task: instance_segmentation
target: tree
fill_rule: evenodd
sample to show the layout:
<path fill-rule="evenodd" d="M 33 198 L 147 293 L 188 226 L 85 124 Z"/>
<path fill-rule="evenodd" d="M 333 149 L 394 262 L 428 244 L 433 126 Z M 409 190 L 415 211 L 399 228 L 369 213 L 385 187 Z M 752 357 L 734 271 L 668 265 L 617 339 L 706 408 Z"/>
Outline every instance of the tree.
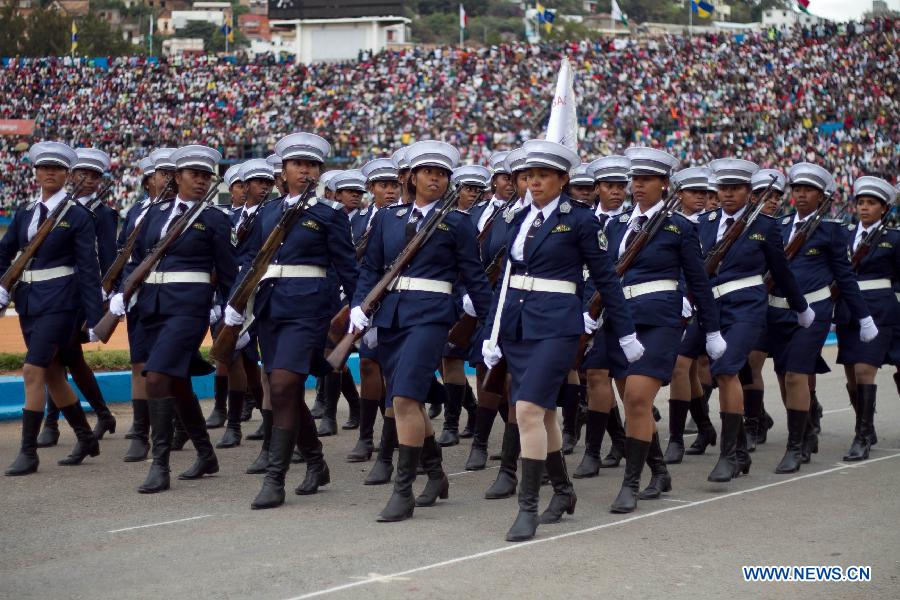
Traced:
<path fill-rule="evenodd" d="M 69 54 L 71 47 L 71 19 L 62 15 L 54 9 L 47 9 L 41 8 L 33 11 L 28 17 L 26 23 L 26 35 L 21 44 L 21 53 L 25 56 L 33 57 L 60 56 Z"/>
<path fill-rule="evenodd" d="M 137 49 L 124 39 L 120 28 L 113 29 L 108 22 L 92 12 L 83 19 L 77 21 L 79 43 L 78 54 L 86 56 L 118 56 L 134 54 Z"/>
<path fill-rule="evenodd" d="M 26 19 L 16 14 L 16 3 L 9 1 L 0 11 L 0 56 L 15 56 L 19 54 L 24 32 L 26 27 Z"/>

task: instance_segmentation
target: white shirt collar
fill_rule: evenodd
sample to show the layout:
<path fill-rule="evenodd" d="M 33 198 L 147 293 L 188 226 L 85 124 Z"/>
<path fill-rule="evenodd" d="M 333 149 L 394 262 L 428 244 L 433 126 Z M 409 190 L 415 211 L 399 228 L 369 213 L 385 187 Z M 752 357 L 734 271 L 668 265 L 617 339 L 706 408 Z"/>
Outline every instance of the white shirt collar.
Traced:
<path fill-rule="evenodd" d="M 645 216 L 648 220 L 663 208 L 664 203 L 662 198 L 645 213 L 641 213 L 640 206 L 636 203 L 629 219 L 629 226 L 641 216 Z"/>
<path fill-rule="evenodd" d="M 728 214 L 723 207 L 722 212 L 722 219 L 723 221 L 729 218 L 733 218 L 735 221 L 741 218 L 741 217 L 746 210 L 748 205 L 746 205 L 733 214 Z"/>
<path fill-rule="evenodd" d="M 882 220 L 878 220 L 867 227 L 863 226 L 861 222 L 858 224 L 857 231 L 857 236 L 867 234 L 876 228 L 880 226 Z"/>
<path fill-rule="evenodd" d="M 499 208 L 503 207 L 506 203 L 506 201 L 498 198 L 495 194 L 491 199 L 490 202 L 495 208 Z"/>
<path fill-rule="evenodd" d="M 176 196 L 173 206 L 177 205 L 179 203 L 186 204 L 187 208 L 191 208 L 196 202 L 195 200 L 187 200 L 183 199 L 179 196 Z"/>
<path fill-rule="evenodd" d="M 421 214 L 423 218 L 426 218 L 435 207 L 441 199 L 438 199 L 425 206 L 421 207 L 413 203 L 412 210 L 410 211 L 411 215 L 416 209 Z"/>
<path fill-rule="evenodd" d="M 247 215 L 251 215 L 252 214 L 258 209 L 260 205 L 258 204 L 249 207 L 245 205 L 244 205 L 243 209 L 243 213 Z"/>
<path fill-rule="evenodd" d="M 52 212 L 65 197 L 67 193 L 65 189 L 61 189 L 42 203 L 46 205 L 49 212 Z M 37 200 L 40 204 L 41 201 L 40 196 L 38 196 Z"/>
<path fill-rule="evenodd" d="M 293 196 L 287 195 L 284 200 L 284 201 L 287 205 L 292 206 L 296 204 L 300 197 L 300 194 Z"/>
<path fill-rule="evenodd" d="M 598 203 L 597 207 L 595 211 L 595 215 L 598 216 L 605 215 L 610 218 L 617 216 L 623 212 L 623 205 L 620 205 L 618 208 L 611 211 L 607 211 L 603 210 L 602 205 Z"/>
<path fill-rule="evenodd" d="M 533 202 L 530 206 L 530 215 L 538 216 L 536 215 L 540 213 L 544 219 L 545 219 L 555 211 L 559 203 L 560 198 L 558 195 L 555 199 L 542 208 L 538 208 Z"/>
<path fill-rule="evenodd" d="M 86 206 L 92 201 L 93 201 L 96 196 L 96 193 L 92 193 L 92 194 L 78 198 L 77 200 L 81 205 Z"/>

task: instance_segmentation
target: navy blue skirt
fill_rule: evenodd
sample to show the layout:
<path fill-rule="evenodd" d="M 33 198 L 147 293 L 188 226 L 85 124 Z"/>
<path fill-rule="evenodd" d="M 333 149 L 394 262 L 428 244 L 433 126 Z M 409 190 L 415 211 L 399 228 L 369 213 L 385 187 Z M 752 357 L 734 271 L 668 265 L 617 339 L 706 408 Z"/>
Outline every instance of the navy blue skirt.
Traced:
<path fill-rule="evenodd" d="M 468 349 L 468 357 L 469 365 L 474 368 L 479 365 L 485 365 L 482 352 L 483 341 L 490 337 L 491 329 L 482 321 L 476 329 L 472 337 L 471 343 Z"/>
<path fill-rule="evenodd" d="M 701 329 L 695 319 L 688 326 L 682 339 L 678 351 L 678 355 L 687 357 L 695 360 L 701 356 L 706 354 L 705 343 L 705 334 Z"/>
<path fill-rule="evenodd" d="M 386 384 L 387 401 L 391 406 L 393 398 L 399 396 L 411 398 L 421 403 L 425 403 L 428 397 L 434 375 L 440 364 L 449 329 L 448 324 L 431 323 L 405 327 L 378 328 L 378 354 Z"/>
<path fill-rule="evenodd" d="M 192 365 L 209 326 L 208 316 L 169 315 L 142 316 L 140 328 L 143 332 L 149 356 L 145 362 L 143 373 L 158 372 L 172 377 L 187 378 L 192 375 Z"/>
<path fill-rule="evenodd" d="M 581 364 L 581 370 L 610 370 L 609 352 L 607 345 L 614 336 L 609 334 L 601 327 L 596 332 Z"/>
<path fill-rule="evenodd" d="M 378 346 L 376 343 L 376 348 L 371 348 L 361 339 L 358 344 L 358 354 L 361 359 L 368 359 L 373 361 L 378 362 Z M 380 336 L 380 331 L 375 335 Z"/>
<path fill-rule="evenodd" d="M 774 362 L 775 372 L 780 373 L 792 372 L 803 374 L 814 374 L 819 372 L 820 362 L 819 356 L 825 342 L 830 329 L 830 323 L 823 321 L 815 321 L 810 327 L 805 329 L 796 324 L 780 324 L 770 323 L 767 328 L 767 344 Z"/>
<path fill-rule="evenodd" d="M 273 369 L 280 369 L 302 374 L 325 375 L 330 369 L 324 359 L 325 345 L 330 321 L 329 317 L 309 318 L 302 318 L 287 320 L 277 320 L 269 318 L 267 312 L 257 319 L 259 347 L 262 355 L 262 360 L 266 373 L 271 373 Z"/>
<path fill-rule="evenodd" d="M 126 322 L 129 346 L 130 360 L 131 363 L 142 363 L 146 362 L 149 356 L 149 349 L 146 343 L 146 338 L 141 325 L 141 321 L 135 309 L 126 316 Z"/>
<path fill-rule="evenodd" d="M 865 343 L 859 339 L 860 328 L 857 322 L 852 324 L 839 324 L 836 328 L 838 343 L 837 363 L 843 365 L 851 365 L 859 363 L 880 367 L 889 361 L 889 355 L 894 344 L 894 328 L 890 326 L 879 327 L 879 333 L 872 341 Z"/>
<path fill-rule="evenodd" d="M 632 375 L 641 375 L 650 377 L 660 380 L 664 386 L 669 383 L 673 372 L 684 329 L 680 327 L 673 327 L 642 325 L 636 325 L 636 331 L 638 339 L 646 349 L 643 355 L 637 362 L 629 364 L 624 353 L 619 346 L 608 345 L 610 362 L 610 374 L 615 379 L 620 379 Z"/>
<path fill-rule="evenodd" d="M 736 322 L 724 327 L 720 332 L 728 344 L 725 353 L 717 360 L 711 363 L 710 370 L 713 377 L 720 375 L 738 375 L 747 362 L 748 356 L 756 344 L 760 329 L 758 323 L 742 322 Z"/>
<path fill-rule="evenodd" d="M 19 315 L 19 320 L 27 350 L 24 363 L 44 368 L 49 367 L 58 354 L 71 343 L 76 330 L 77 310 L 71 310 L 36 316 Z"/>
<path fill-rule="evenodd" d="M 893 326 L 892 342 L 888 357 L 888 363 L 892 365 L 900 367 L 900 324 Z"/>
<path fill-rule="evenodd" d="M 527 401 L 549 410 L 556 409 L 559 391 L 573 366 L 580 336 L 567 336 L 540 340 L 515 340 L 503 339 L 502 350 L 507 361 L 508 372 L 511 376 L 510 397 L 513 403 L 520 400 Z"/>

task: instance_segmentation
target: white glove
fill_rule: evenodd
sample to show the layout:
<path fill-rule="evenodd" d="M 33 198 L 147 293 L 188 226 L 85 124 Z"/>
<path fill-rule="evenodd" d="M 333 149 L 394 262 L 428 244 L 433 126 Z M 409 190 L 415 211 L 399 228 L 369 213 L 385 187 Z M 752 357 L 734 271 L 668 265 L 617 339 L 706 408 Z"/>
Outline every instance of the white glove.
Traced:
<path fill-rule="evenodd" d="M 465 313 L 472 317 L 476 317 L 477 315 L 476 311 L 469 294 L 464 295 L 462 300 L 463 304 L 463 309 Z"/>
<path fill-rule="evenodd" d="M 693 314 L 693 307 L 687 297 L 683 297 L 682 314 L 683 319 L 690 319 Z"/>
<path fill-rule="evenodd" d="M 227 305 L 224 312 L 224 321 L 227 326 L 239 326 L 244 324 L 245 320 L 244 316 L 230 305 Z"/>
<path fill-rule="evenodd" d="M 354 333 L 362 331 L 368 327 L 371 322 L 359 305 L 351 309 L 349 318 L 350 322 L 349 332 Z"/>
<path fill-rule="evenodd" d="M 879 333 L 874 321 L 871 316 L 861 319 L 860 320 L 860 340 L 865 343 L 872 341 Z"/>
<path fill-rule="evenodd" d="M 583 314 L 584 332 L 587 334 L 591 334 L 599 328 L 600 324 L 600 320 L 595 320 L 591 318 L 589 312 L 584 312 Z"/>
<path fill-rule="evenodd" d="M 499 345 L 493 347 L 490 340 L 484 340 L 482 347 L 482 354 L 488 368 L 492 368 L 499 363 L 503 355 Z"/>
<path fill-rule="evenodd" d="M 635 362 L 643 356 L 645 349 L 644 347 L 637 338 L 636 333 L 632 333 L 619 339 L 619 343 L 629 363 Z"/>
<path fill-rule="evenodd" d="M 221 319 L 222 315 L 222 311 L 220 305 L 213 305 L 210 310 L 209 317 L 209 321 L 210 325 L 213 325 Z"/>
<path fill-rule="evenodd" d="M 0 287 L 0 305 L 5 306 L 9 304 L 10 299 L 10 295 L 8 291 L 4 288 Z"/>
<path fill-rule="evenodd" d="M 124 301 L 124 295 L 121 293 L 115 293 L 110 299 L 109 310 L 113 315 L 117 316 L 121 316 L 125 315 L 126 309 Z"/>
<path fill-rule="evenodd" d="M 812 308 L 808 306 L 806 310 L 801 313 L 798 313 L 798 323 L 801 327 L 806 328 L 810 327 L 814 321 L 816 316 L 815 312 Z"/>
<path fill-rule="evenodd" d="M 235 349 L 240 350 L 247 346 L 250 340 L 250 336 L 248 332 L 244 331 L 237 339 Z"/>
<path fill-rule="evenodd" d="M 99 337 L 96 335 L 93 328 L 89 328 L 88 330 L 88 334 L 89 342 L 93 343 L 98 342 L 100 341 Z"/>
<path fill-rule="evenodd" d="M 706 334 L 706 350 L 709 358 L 714 361 L 719 359 L 725 352 L 727 348 L 727 343 L 719 331 L 716 331 Z"/>
<path fill-rule="evenodd" d="M 377 335 L 377 328 L 373 327 L 366 332 L 363 337 L 363 343 L 370 349 L 374 349 L 378 346 Z"/>

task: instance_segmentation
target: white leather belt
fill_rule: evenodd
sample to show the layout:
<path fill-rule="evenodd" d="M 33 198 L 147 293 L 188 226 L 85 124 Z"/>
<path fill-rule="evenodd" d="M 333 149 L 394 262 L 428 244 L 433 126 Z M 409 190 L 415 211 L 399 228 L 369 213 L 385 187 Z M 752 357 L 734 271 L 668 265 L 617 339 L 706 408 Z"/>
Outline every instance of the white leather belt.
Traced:
<path fill-rule="evenodd" d="M 32 283 L 41 282 L 68 276 L 73 275 L 75 271 L 73 267 L 69 266 L 61 266 L 52 268 L 36 270 L 27 270 L 22 273 L 20 281 L 24 283 Z"/>
<path fill-rule="evenodd" d="M 831 294 L 830 287 L 826 286 L 803 296 L 809 305 L 830 298 Z M 785 309 L 790 309 L 789 301 L 784 297 L 774 296 L 770 295 L 768 301 L 769 306 Z"/>
<path fill-rule="evenodd" d="M 575 283 L 563 280 L 544 279 L 526 275 L 511 275 L 509 283 L 510 288 L 528 291 L 546 292 L 570 294 L 576 294 L 577 288 Z"/>
<path fill-rule="evenodd" d="M 402 276 L 397 279 L 392 287 L 392 291 L 420 291 L 447 294 L 451 294 L 453 290 L 453 285 L 449 282 L 438 280 Z"/>
<path fill-rule="evenodd" d="M 326 277 L 327 273 L 324 267 L 313 265 L 283 265 L 273 264 L 268 266 L 262 280 L 274 278 L 322 278 Z"/>
<path fill-rule="evenodd" d="M 764 284 L 764 278 L 760 275 L 753 276 L 737 279 L 712 287 L 714 298 L 716 299 L 739 290 L 758 286 Z"/>
<path fill-rule="evenodd" d="M 657 280 L 628 286 L 623 286 L 623 293 L 626 299 L 629 299 L 652 293 L 674 291 L 678 289 L 678 280 Z"/>
<path fill-rule="evenodd" d="M 167 272 L 159 272 L 155 271 L 150 273 L 145 282 L 149 284 L 161 284 L 190 283 L 207 284 L 211 283 L 211 278 L 209 273 L 196 271 L 180 272 L 171 271 Z"/>
<path fill-rule="evenodd" d="M 858 281 L 860 291 L 866 291 L 886 289 L 892 289 L 892 283 L 890 279 L 884 278 L 880 279 Z"/>

